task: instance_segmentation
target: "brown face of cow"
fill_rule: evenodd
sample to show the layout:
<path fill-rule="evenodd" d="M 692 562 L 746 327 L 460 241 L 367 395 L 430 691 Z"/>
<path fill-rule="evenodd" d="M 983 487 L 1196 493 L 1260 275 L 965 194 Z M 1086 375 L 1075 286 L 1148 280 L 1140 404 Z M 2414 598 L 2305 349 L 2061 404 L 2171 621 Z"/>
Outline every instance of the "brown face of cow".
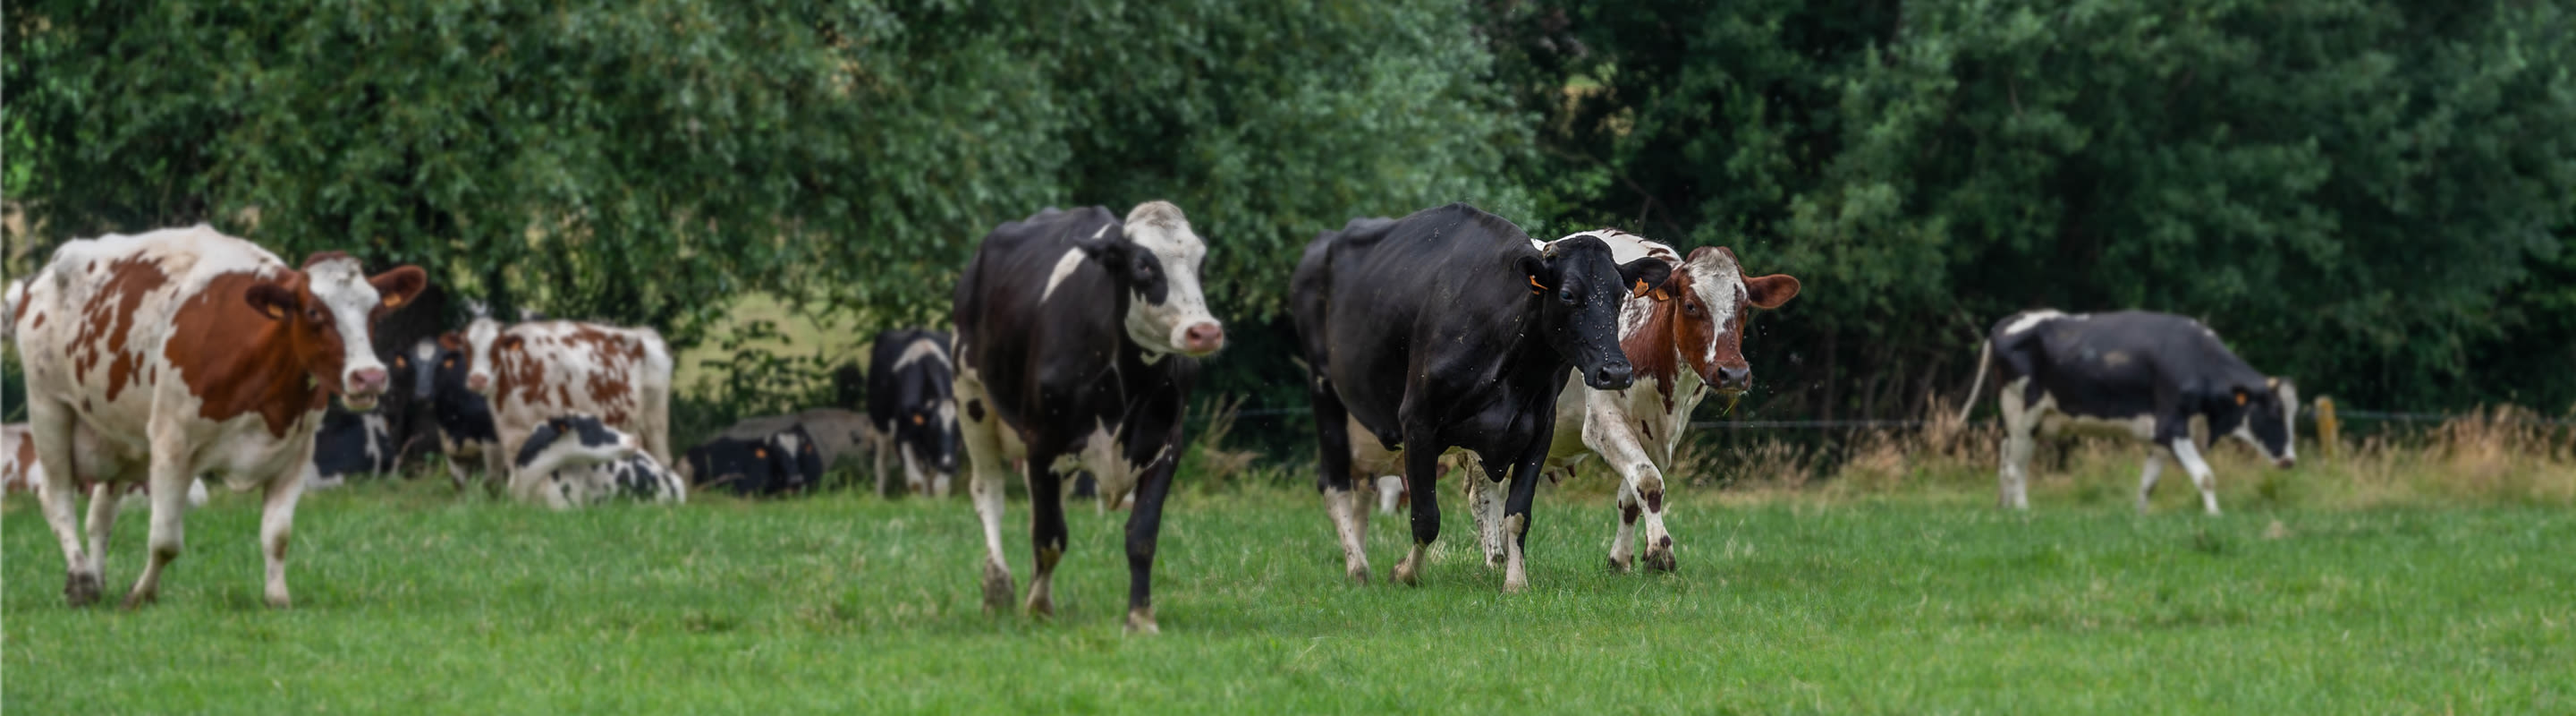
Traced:
<path fill-rule="evenodd" d="M 417 267 L 404 266 L 369 279 L 363 277 L 355 260 L 336 253 L 324 253 L 307 260 L 305 271 L 254 284 L 245 290 L 245 299 L 262 315 L 282 325 L 288 354 L 326 391 L 342 395 L 344 403 L 353 410 L 369 410 L 391 382 L 387 371 L 373 353 L 369 340 L 372 321 L 408 302 L 426 287 L 425 273 Z"/>
<path fill-rule="evenodd" d="M 1737 395 L 1750 388 L 1752 375 L 1742 351 L 1742 335 L 1752 309 L 1774 309 L 1796 296 L 1800 283 L 1793 277 L 1778 274 L 1746 279 L 1730 249 L 1723 247 L 1704 247 L 1694 250 L 1666 286 L 1674 302 L 1674 343 L 1694 372 L 1723 395 Z"/>

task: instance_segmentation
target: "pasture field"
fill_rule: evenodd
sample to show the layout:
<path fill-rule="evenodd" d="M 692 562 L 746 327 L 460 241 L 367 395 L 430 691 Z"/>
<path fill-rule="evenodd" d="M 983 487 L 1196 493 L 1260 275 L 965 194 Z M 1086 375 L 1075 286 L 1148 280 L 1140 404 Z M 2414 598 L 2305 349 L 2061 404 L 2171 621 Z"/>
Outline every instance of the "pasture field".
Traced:
<path fill-rule="evenodd" d="M 560 514 L 451 493 L 440 480 L 364 484 L 308 495 L 298 517 L 291 612 L 260 607 L 253 496 L 223 492 L 189 521 L 190 551 L 173 568 L 161 604 L 135 613 L 61 605 L 61 559 L 31 498 L 13 495 L 0 509 L 6 648 L 0 695 L 11 713 L 353 712 L 546 713 L 889 711 L 1450 712 L 2566 712 L 2576 705 L 2576 523 L 2561 506 L 2524 504 L 2356 509 L 2265 507 L 2246 488 L 2229 492 L 2245 508 L 2214 519 L 2186 509 L 2188 490 L 2166 489 L 2151 516 L 2128 510 L 2122 493 L 2042 483 L 2030 515 L 2002 514 L 1974 490 L 1917 490 L 1867 498 L 1771 490 L 1687 493 L 1674 514 L 1683 564 L 1676 575 L 1612 574 L 1602 566 L 1612 508 L 1591 489 L 1550 489 L 1532 535 L 1533 591 L 1505 597 L 1473 551 L 1464 515 L 1453 508 L 1424 587 L 1383 582 L 1406 538 L 1401 518 L 1371 523 L 1376 584 L 1346 585 L 1317 500 L 1306 489 L 1196 485 L 1176 492 L 1159 563 L 1160 638 L 1122 636 L 1125 575 L 1116 514 L 1072 509 L 1075 544 L 1058 579 L 1062 613 L 1054 622 L 981 613 L 975 577 L 980 538 L 968 504 L 837 495 L 767 505 L 706 496 L 678 509 L 623 506 Z M 146 518 L 134 511 L 121 521 L 108 573 L 113 599 L 137 573 Z M 1025 523 L 1008 528 L 1016 573 L 1026 581 Z"/>

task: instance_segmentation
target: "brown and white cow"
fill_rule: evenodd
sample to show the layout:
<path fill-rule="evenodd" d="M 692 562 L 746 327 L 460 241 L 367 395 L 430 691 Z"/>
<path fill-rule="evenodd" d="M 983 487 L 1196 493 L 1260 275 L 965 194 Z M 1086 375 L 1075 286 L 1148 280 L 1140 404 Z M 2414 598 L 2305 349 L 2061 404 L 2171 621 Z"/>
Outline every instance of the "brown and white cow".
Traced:
<path fill-rule="evenodd" d="M 1670 278 L 1657 290 L 1627 297 L 1620 311 L 1620 344 L 1634 368 L 1635 384 L 1620 390 L 1595 390 L 1569 378 L 1556 404 L 1556 425 L 1545 466 L 1562 477 L 1585 460 L 1599 455 L 1620 477 L 1619 524 L 1608 561 L 1623 571 L 1635 566 L 1639 527 L 1644 528 L 1645 564 L 1660 571 L 1674 569 L 1673 540 L 1664 523 L 1667 486 L 1664 474 L 1695 407 L 1712 392 L 1732 398 L 1751 386 L 1751 371 L 1741 351 L 1743 329 L 1753 309 L 1775 309 L 1797 295 L 1801 284 L 1790 275 L 1745 276 L 1735 255 L 1726 247 L 1701 247 L 1684 257 L 1662 243 L 1605 228 L 1564 237 L 1594 236 L 1610 246 L 1615 262 L 1653 256 L 1675 266 Z M 1504 558 L 1503 499 L 1486 481 L 1470 479 L 1465 488 L 1489 565 Z"/>
<path fill-rule="evenodd" d="M 517 456 L 531 434 L 548 419 L 575 414 L 596 416 L 606 425 L 641 439 L 644 450 L 662 465 L 676 465 L 668 439 L 668 411 L 674 360 L 660 334 L 649 328 L 621 328 L 574 321 L 537 321 L 505 326 L 489 318 L 472 321 L 466 330 L 467 358 L 466 388 L 487 398 L 500 455 Z M 517 469 L 505 484 L 510 495 L 523 493 Z"/>
<path fill-rule="evenodd" d="M 202 226 L 67 242 L 29 283 L 12 319 L 26 374 L 28 412 L 38 460 L 50 475 L 80 479 L 47 479 L 37 491 L 69 566 L 65 597 L 76 607 L 100 597 L 103 558 L 113 518 L 112 500 L 93 500 L 89 512 L 90 547 L 83 549 L 74 512 L 77 483 L 86 480 L 110 486 L 148 480 L 152 503 L 148 563 L 124 603 L 130 608 L 156 599 L 161 573 L 181 552 L 188 483 L 208 473 L 239 489 L 265 487 L 260 537 L 266 559 L 265 598 L 275 608 L 290 604 L 284 568 L 294 509 L 310 471 L 315 433 L 332 394 L 357 411 L 372 407 L 391 381 L 368 340 L 372 321 L 408 301 L 428 285 L 424 271 L 408 265 L 368 278 L 357 260 L 337 252 L 314 253 L 299 271 L 247 241 Z"/>
<path fill-rule="evenodd" d="M 0 424 L 0 492 L 11 494 L 35 492 L 47 478 L 46 472 L 36 457 L 34 435 L 26 423 Z M 138 482 L 124 485 L 116 502 L 119 510 L 132 510 L 149 505 L 144 483 Z M 191 480 L 187 503 L 192 507 L 203 506 L 210 498 L 202 480 Z M 85 484 L 77 491 L 82 494 L 90 494 L 93 500 L 105 499 L 107 484 Z M 93 440 L 75 440 L 75 464 L 81 463 L 83 451 L 93 449 L 87 444 Z"/>

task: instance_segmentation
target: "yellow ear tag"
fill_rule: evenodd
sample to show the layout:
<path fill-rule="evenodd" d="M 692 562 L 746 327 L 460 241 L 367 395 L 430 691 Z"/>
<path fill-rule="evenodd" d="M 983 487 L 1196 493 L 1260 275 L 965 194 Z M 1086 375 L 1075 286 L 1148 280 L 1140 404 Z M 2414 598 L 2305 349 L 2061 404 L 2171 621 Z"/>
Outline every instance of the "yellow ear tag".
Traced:
<path fill-rule="evenodd" d="M 286 317 L 286 312 L 281 308 L 275 304 L 262 304 L 263 311 L 273 320 L 284 320 Z"/>
<path fill-rule="evenodd" d="M 913 425 L 923 425 L 925 422 L 925 417 L 919 414 L 915 414 L 910 418 Z"/>
<path fill-rule="evenodd" d="M 767 454 L 765 449 L 755 448 L 755 457 L 759 459 L 766 459 Z"/>
<path fill-rule="evenodd" d="M 2235 401 L 2238 405 L 2242 406 L 2247 404 L 2248 400 L 2248 395 L 2241 390 L 2235 393 Z"/>
<path fill-rule="evenodd" d="M 1545 287 L 1538 282 L 1534 277 L 1528 277 L 1532 295 L 1543 295 Z"/>
<path fill-rule="evenodd" d="M 1662 288 L 1658 287 L 1652 291 L 1651 295 L 1654 301 L 1661 302 L 1669 300 L 1670 296 L 1668 292 Z"/>

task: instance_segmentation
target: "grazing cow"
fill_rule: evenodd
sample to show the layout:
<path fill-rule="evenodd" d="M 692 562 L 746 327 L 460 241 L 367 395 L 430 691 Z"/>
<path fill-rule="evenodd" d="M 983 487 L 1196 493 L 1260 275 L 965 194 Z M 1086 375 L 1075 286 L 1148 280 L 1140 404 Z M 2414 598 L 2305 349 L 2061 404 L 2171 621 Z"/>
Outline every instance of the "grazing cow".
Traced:
<path fill-rule="evenodd" d="M 480 464 L 487 479 L 500 481 L 506 478 L 506 457 L 498 446 L 498 437 L 488 402 L 483 396 L 467 389 L 467 345 L 461 333 L 451 331 L 438 336 L 434 367 L 426 393 L 439 434 L 441 447 L 453 484 L 462 491 L 468 483 L 469 461 Z"/>
<path fill-rule="evenodd" d="M 517 456 L 528 436 L 544 421 L 565 414 L 597 415 L 606 425 L 637 436 L 659 464 L 675 464 L 668 440 L 668 414 L 673 359 L 660 335 L 649 328 L 619 328 L 569 321 L 524 322 L 506 328 L 489 318 L 475 320 L 467 327 L 467 389 L 488 400 L 501 455 Z M 510 492 L 520 492 L 514 469 Z"/>
<path fill-rule="evenodd" d="M 2168 456 L 2181 464 L 2200 490 L 2207 513 L 2218 514 L 2214 476 L 2191 435 L 2193 423 L 2201 422 L 2210 435 L 2236 436 L 2284 469 L 2295 464 L 2296 387 L 2289 381 L 2257 372 L 2228 349 L 2214 332 L 2194 319 L 2167 314 L 2133 311 L 2097 314 L 2065 314 L 2049 309 L 2015 314 L 1997 322 L 1981 352 L 1978 371 L 1966 406 L 1972 408 L 1989 362 L 2000 363 L 1999 403 L 2006 431 L 2000 466 L 2001 505 L 2027 510 L 2027 464 L 2034 447 L 2034 434 L 2105 432 L 2147 440 L 2154 446 L 2143 467 L 2137 505 L 2142 513 Z"/>
<path fill-rule="evenodd" d="M 392 421 L 378 412 L 353 412 L 334 409 L 327 411 L 315 438 L 313 460 L 313 487 L 336 487 L 353 475 L 392 475 L 397 470 L 400 454 L 390 427 Z"/>
<path fill-rule="evenodd" d="M 25 423 L 0 425 L 0 493 L 36 492 L 46 479 L 46 472 L 36 456 L 34 435 Z M 126 484 L 116 504 L 121 512 L 146 506 L 149 502 L 144 482 Z M 202 480 L 191 480 L 188 493 L 188 504 L 192 507 L 201 506 L 208 501 L 209 495 Z M 94 501 L 103 500 L 109 485 L 97 483 L 75 491 L 89 494 Z M 73 448 L 76 458 L 95 449 L 83 439 Z M 9 313 L 0 309 L 0 317 Z"/>
<path fill-rule="evenodd" d="M 791 428 L 801 428 L 812 437 L 824 471 L 855 465 L 862 446 L 874 443 L 873 431 L 864 415 L 852 411 L 833 408 L 817 408 L 786 415 L 760 417 L 744 419 L 718 433 L 716 437 L 755 440 L 786 431 Z"/>
<path fill-rule="evenodd" d="M 1049 209 L 1019 222 L 1005 223 L 983 239 L 957 286 L 954 301 L 956 398 L 963 406 L 962 435 L 973 472 L 971 494 L 985 533 L 984 593 L 987 610 L 1008 610 L 1015 589 L 1001 549 L 1004 480 L 1015 459 L 1027 459 L 1036 569 L 1025 602 L 1031 614 L 1052 615 L 1051 577 L 1068 544 L 1061 482 L 1078 472 L 1094 476 L 1104 501 L 1134 500 L 1124 535 L 1131 581 L 1126 626 L 1130 632 L 1158 632 L 1151 602 L 1151 575 L 1164 502 L 1183 443 L 1182 411 L 1201 359 L 1223 347 L 1225 333 L 1203 298 L 1198 270 L 1207 249 L 1177 206 L 1153 200 L 1137 206 L 1122 220 L 1105 208 Z"/>
<path fill-rule="evenodd" d="M 1506 591 L 1520 591 L 1528 584 L 1522 552 L 1538 475 L 1553 437 L 1557 401 L 1571 364 L 1590 388 L 1617 391 L 1633 384 L 1633 368 L 1617 341 L 1622 296 L 1641 295 L 1663 284 L 1671 266 L 1648 256 L 1621 265 L 1603 239 L 1585 234 L 1540 245 L 1507 220 L 1463 204 L 1423 210 L 1399 220 L 1362 219 L 1313 240 L 1292 277 L 1291 308 L 1310 375 L 1308 386 L 1321 441 L 1321 490 L 1345 551 L 1347 576 L 1363 583 L 1369 570 L 1352 498 L 1348 421 L 1354 419 L 1388 450 L 1404 449 L 1415 545 L 1393 571 L 1395 581 L 1416 584 L 1425 553 L 1439 532 L 1436 460 L 1456 446 L 1485 458 L 1488 480 L 1512 479 L 1506 516 Z"/>
<path fill-rule="evenodd" d="M 599 418 L 583 415 L 553 417 L 536 426 L 513 461 L 515 472 L 526 478 L 512 482 L 512 498 L 561 510 L 623 498 L 646 502 L 685 502 L 687 488 L 681 479 L 640 448 L 639 439 L 606 426 Z"/>
<path fill-rule="evenodd" d="M 868 413 L 874 440 L 874 476 L 879 496 L 891 497 L 900 494 L 887 468 L 890 460 L 900 461 L 904 492 L 948 497 L 956 467 L 959 437 L 948 334 L 924 329 L 896 329 L 879 333 L 873 347 L 868 384 Z"/>
<path fill-rule="evenodd" d="M 802 426 L 790 425 L 780 430 L 751 438 L 717 437 L 687 450 L 681 469 L 684 476 L 701 489 L 719 487 L 739 495 L 770 497 L 809 493 L 819 485 L 825 464 L 813 436 Z"/>
<path fill-rule="evenodd" d="M 148 480 L 152 497 L 149 561 L 124 603 L 135 607 L 156 599 L 161 573 L 179 554 L 188 480 L 211 473 L 237 488 L 266 487 L 260 537 L 266 560 L 265 599 L 276 608 L 290 604 L 284 564 L 295 505 L 312 467 L 314 437 L 334 393 L 352 410 L 370 409 L 391 381 L 369 345 L 370 322 L 416 296 L 427 284 L 423 270 L 407 265 L 369 278 L 356 260 L 336 251 L 313 254 L 298 271 L 258 246 L 201 225 L 132 235 L 67 242 L 29 284 L 16 329 L 26 374 L 27 406 L 39 460 L 53 476 L 78 475 L 111 485 Z M 75 607 L 97 601 L 112 512 L 93 499 L 87 551 L 77 535 L 72 480 L 50 479 L 39 490 L 46 518 L 59 539 L 68 567 L 66 598 Z"/>

